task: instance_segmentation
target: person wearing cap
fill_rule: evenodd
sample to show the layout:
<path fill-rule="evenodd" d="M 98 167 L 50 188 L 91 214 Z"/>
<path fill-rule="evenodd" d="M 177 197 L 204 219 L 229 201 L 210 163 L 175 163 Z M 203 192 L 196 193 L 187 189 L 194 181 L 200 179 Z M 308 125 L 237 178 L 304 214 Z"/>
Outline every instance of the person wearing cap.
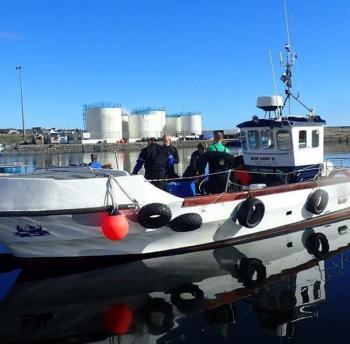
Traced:
<path fill-rule="evenodd" d="M 164 134 L 162 138 L 163 142 L 163 146 L 166 150 L 168 154 L 167 163 L 166 173 L 166 177 L 167 179 L 172 178 L 178 178 L 179 176 L 175 172 L 174 165 L 179 163 L 179 158 L 177 148 L 172 145 L 171 142 L 171 136 L 168 134 Z"/>
<path fill-rule="evenodd" d="M 91 155 L 90 153 L 91 161 L 88 165 L 90 167 L 96 169 L 100 169 L 102 168 L 102 164 L 97 159 L 97 154 L 93 153 Z"/>
<path fill-rule="evenodd" d="M 134 168 L 131 174 L 136 175 L 141 169 L 144 165 L 145 173 L 145 178 L 149 180 L 153 180 L 152 184 L 164 190 L 166 186 L 164 182 L 167 165 L 168 151 L 156 143 L 156 138 L 150 138 L 148 142 L 148 146 L 142 149 L 139 155 Z"/>

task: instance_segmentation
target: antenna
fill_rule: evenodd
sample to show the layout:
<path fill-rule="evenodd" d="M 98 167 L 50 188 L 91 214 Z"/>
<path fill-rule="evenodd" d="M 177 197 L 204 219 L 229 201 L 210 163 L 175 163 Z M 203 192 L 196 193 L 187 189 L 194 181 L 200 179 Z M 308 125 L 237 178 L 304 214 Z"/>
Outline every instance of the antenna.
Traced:
<path fill-rule="evenodd" d="M 285 63 L 283 59 L 282 53 L 280 53 L 280 64 L 285 67 L 286 67 L 286 71 L 282 74 L 281 78 L 282 82 L 284 82 L 286 88 L 285 89 L 285 94 L 287 95 L 283 105 L 284 107 L 287 101 L 288 101 L 289 110 L 288 111 L 288 115 L 290 115 L 290 102 L 292 83 L 292 67 L 294 64 L 297 57 L 297 55 L 291 51 L 290 37 L 288 21 L 287 0 L 284 0 L 284 6 L 285 18 L 287 37 L 287 42 L 285 45 Z"/>
<path fill-rule="evenodd" d="M 278 104 L 278 98 L 276 82 L 275 74 L 274 70 L 274 66 L 272 56 L 271 49 L 269 49 L 269 54 L 271 67 L 272 75 L 274 86 L 275 95 L 276 99 L 276 104 Z M 282 117 L 282 111 L 280 107 L 279 110 L 279 116 Z"/>
<path fill-rule="evenodd" d="M 285 18 L 286 29 L 287 37 L 287 44 L 291 50 L 290 38 L 289 27 L 288 19 L 287 6 L 286 0 L 284 0 L 284 4 Z"/>
<path fill-rule="evenodd" d="M 288 117 L 290 114 L 290 98 L 292 98 L 309 111 L 311 115 L 314 115 L 314 109 L 307 107 L 304 103 L 299 100 L 299 96 L 297 97 L 291 92 L 292 84 L 292 67 L 296 61 L 297 55 L 293 52 L 292 52 L 290 39 L 290 35 L 288 19 L 287 0 L 284 0 L 284 5 L 285 19 L 287 38 L 287 42 L 285 45 L 285 62 L 284 62 L 282 53 L 280 53 L 280 65 L 286 67 L 286 71 L 282 74 L 281 79 L 285 84 L 285 94 L 287 95 L 283 105 L 283 109 L 288 100 L 288 106 L 289 108 L 288 113 Z"/>

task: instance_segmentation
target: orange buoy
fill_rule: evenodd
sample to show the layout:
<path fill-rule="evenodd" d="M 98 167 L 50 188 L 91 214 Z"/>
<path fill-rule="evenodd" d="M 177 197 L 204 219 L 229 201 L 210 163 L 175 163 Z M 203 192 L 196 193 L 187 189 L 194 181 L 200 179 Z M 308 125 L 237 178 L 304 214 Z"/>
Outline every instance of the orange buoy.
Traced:
<path fill-rule="evenodd" d="M 125 216 L 118 211 L 111 211 L 113 212 L 106 213 L 102 215 L 102 230 L 106 238 L 110 239 L 111 240 L 122 240 L 127 236 L 129 229 L 129 225 L 127 220 Z"/>
<path fill-rule="evenodd" d="M 106 311 L 104 314 L 105 327 L 109 332 L 114 333 L 120 335 L 128 333 L 131 327 L 133 320 L 133 316 L 132 312 L 128 306 L 124 304 L 116 304 Z"/>

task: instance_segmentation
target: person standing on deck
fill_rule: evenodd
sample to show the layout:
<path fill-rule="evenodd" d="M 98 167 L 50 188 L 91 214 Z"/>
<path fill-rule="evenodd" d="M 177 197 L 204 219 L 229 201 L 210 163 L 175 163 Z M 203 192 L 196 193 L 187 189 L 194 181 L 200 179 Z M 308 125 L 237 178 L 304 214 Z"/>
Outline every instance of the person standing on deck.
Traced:
<path fill-rule="evenodd" d="M 168 152 L 165 148 L 157 144 L 155 138 L 151 138 L 148 142 L 148 146 L 142 149 L 139 155 L 135 166 L 132 172 L 133 175 L 135 175 L 139 172 L 143 165 L 145 169 L 145 178 L 149 180 L 160 180 L 151 183 L 161 189 L 165 190 L 165 182 L 164 182 L 167 165 Z"/>
<path fill-rule="evenodd" d="M 183 177 L 190 177 L 197 176 L 199 173 L 199 162 L 201 157 L 205 152 L 206 147 L 205 143 L 200 142 L 197 146 L 197 150 L 194 151 L 191 155 L 189 166 L 188 166 L 183 174 Z"/>
<path fill-rule="evenodd" d="M 166 172 L 165 174 L 167 179 L 172 178 L 178 178 L 179 176 L 175 172 L 174 165 L 179 163 L 179 158 L 177 149 L 171 143 L 171 138 L 169 134 L 164 134 L 162 139 L 163 141 L 163 146 L 167 152 L 168 153 L 167 164 Z"/>
<path fill-rule="evenodd" d="M 215 132 L 214 137 L 214 142 L 210 145 L 205 153 L 201 156 L 200 161 L 200 168 L 201 174 L 204 174 L 205 168 L 208 163 L 209 167 L 209 176 L 208 181 L 206 187 L 206 192 L 212 194 L 225 192 L 228 178 L 228 172 L 224 173 L 233 167 L 233 155 L 229 153 L 229 150 L 222 144 L 223 136 L 222 132 Z"/>
<path fill-rule="evenodd" d="M 214 135 L 214 141 L 207 149 L 208 152 L 212 151 L 229 153 L 229 151 L 226 146 L 225 147 L 222 143 L 223 138 L 223 133 L 221 132 L 215 132 Z"/>

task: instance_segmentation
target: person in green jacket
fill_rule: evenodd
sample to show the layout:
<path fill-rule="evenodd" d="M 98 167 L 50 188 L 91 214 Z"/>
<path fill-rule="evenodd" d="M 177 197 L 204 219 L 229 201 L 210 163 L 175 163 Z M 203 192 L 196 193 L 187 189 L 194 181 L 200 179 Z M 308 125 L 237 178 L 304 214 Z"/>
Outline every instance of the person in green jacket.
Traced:
<path fill-rule="evenodd" d="M 207 149 L 208 152 L 212 151 L 220 152 L 229 153 L 229 151 L 226 146 L 225 147 L 222 143 L 223 137 L 223 133 L 221 132 L 215 132 L 214 135 L 214 141 Z"/>
<path fill-rule="evenodd" d="M 227 188 L 228 171 L 233 167 L 233 155 L 230 153 L 228 148 L 222 144 L 223 136 L 222 132 L 214 132 L 214 142 L 210 145 L 205 153 L 201 157 L 199 162 L 199 166 L 200 174 L 204 174 L 205 169 L 207 164 L 209 165 L 209 177 L 205 187 L 207 193 L 213 194 L 225 192 Z"/>

